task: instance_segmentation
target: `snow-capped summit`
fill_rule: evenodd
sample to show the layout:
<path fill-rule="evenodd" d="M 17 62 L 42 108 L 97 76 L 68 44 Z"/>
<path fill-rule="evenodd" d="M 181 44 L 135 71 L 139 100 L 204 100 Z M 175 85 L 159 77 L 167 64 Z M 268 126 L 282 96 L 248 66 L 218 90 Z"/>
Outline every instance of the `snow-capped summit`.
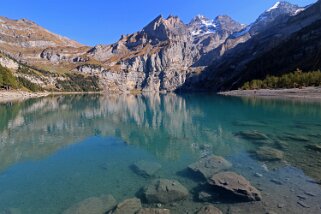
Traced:
<path fill-rule="evenodd" d="M 251 24 L 251 28 L 250 31 L 254 34 L 261 31 L 261 30 L 266 28 L 267 27 L 272 23 L 274 23 L 277 19 L 280 21 L 284 20 L 283 19 L 279 17 L 288 17 L 296 15 L 305 9 L 306 8 L 300 7 L 298 6 L 285 1 L 277 1 L 273 6 L 262 13 L 255 22 Z"/>
<path fill-rule="evenodd" d="M 257 21 L 263 20 L 267 19 L 267 21 L 274 19 L 278 16 L 283 15 L 288 15 L 292 16 L 305 9 L 303 8 L 302 8 L 297 5 L 295 5 L 285 1 L 278 1 L 270 8 L 260 15 Z"/>
<path fill-rule="evenodd" d="M 267 12 L 269 12 L 273 10 L 278 8 L 280 6 L 281 2 L 280 1 L 276 3 L 272 6 L 272 7 L 267 10 Z"/>
<path fill-rule="evenodd" d="M 188 28 L 189 28 L 192 35 L 195 36 L 200 36 L 217 33 L 221 34 L 222 33 L 226 31 L 229 32 L 234 32 L 239 30 L 245 27 L 228 16 L 218 16 L 213 20 L 206 17 L 202 15 L 197 15 L 199 16 L 194 17 L 190 23 L 188 24 Z"/>
<path fill-rule="evenodd" d="M 197 16 L 192 19 L 192 20 L 188 25 L 192 35 L 195 36 L 199 36 L 214 33 L 216 32 L 216 25 L 214 22 L 214 20 L 212 20 L 202 15 L 197 15 Z"/>

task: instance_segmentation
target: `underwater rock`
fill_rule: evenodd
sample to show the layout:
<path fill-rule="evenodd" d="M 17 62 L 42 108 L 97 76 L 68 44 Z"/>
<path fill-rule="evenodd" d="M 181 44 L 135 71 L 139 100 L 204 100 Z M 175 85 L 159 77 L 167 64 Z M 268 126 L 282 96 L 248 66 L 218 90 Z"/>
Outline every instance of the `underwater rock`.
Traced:
<path fill-rule="evenodd" d="M 151 162 L 142 160 L 137 162 L 132 166 L 133 171 L 139 175 L 143 176 L 144 177 L 151 177 L 157 173 L 161 168 L 161 165 L 155 162 Z"/>
<path fill-rule="evenodd" d="M 109 214 L 135 214 L 142 209 L 142 205 L 140 199 L 136 198 L 130 198 L 132 199 L 127 199 L 117 205 Z"/>
<path fill-rule="evenodd" d="M 78 203 L 77 203 L 62 213 L 65 214 L 101 214 L 105 213 L 109 211 L 115 207 L 117 203 L 115 199 L 112 195 L 106 195 L 108 196 L 96 197 L 91 197 L 82 201 Z"/>
<path fill-rule="evenodd" d="M 198 199 L 203 202 L 211 202 L 213 199 L 213 197 L 210 193 L 203 191 L 198 194 Z"/>
<path fill-rule="evenodd" d="M 175 180 L 161 179 L 154 179 L 148 186 L 144 188 L 144 196 L 148 203 L 161 203 L 165 204 L 169 203 L 186 199 L 189 193 L 188 191 L 182 184 Z"/>
<path fill-rule="evenodd" d="M 170 214 L 170 210 L 166 209 L 154 208 L 144 208 L 140 209 L 137 213 L 138 214 Z"/>
<path fill-rule="evenodd" d="M 283 150 L 287 150 L 288 148 L 288 143 L 284 141 L 278 140 L 277 139 L 274 143 L 276 148 L 277 147 L 279 149 Z"/>
<path fill-rule="evenodd" d="M 194 214 L 223 214 L 222 211 L 215 207 L 216 206 L 210 205 L 208 205 L 203 207 L 199 210 Z"/>
<path fill-rule="evenodd" d="M 249 181 L 244 178 L 244 177 L 233 172 L 222 172 L 212 176 L 208 181 L 210 185 L 211 185 L 223 193 L 224 193 L 230 197 L 233 197 L 238 200 L 247 201 L 260 201 L 262 198 L 261 193 L 256 188 L 251 185 Z"/>
<path fill-rule="evenodd" d="M 279 185 L 283 185 L 283 182 L 280 180 L 273 178 L 275 179 L 271 179 L 270 181 L 275 184 Z"/>
<path fill-rule="evenodd" d="M 321 152 L 321 145 L 315 144 L 308 144 L 310 145 L 306 145 L 306 148 L 311 150 Z"/>
<path fill-rule="evenodd" d="M 267 124 L 262 122 L 254 121 L 234 121 L 232 124 L 235 126 L 239 126 L 244 127 L 248 126 L 249 127 L 262 127 L 267 126 Z"/>
<path fill-rule="evenodd" d="M 255 141 L 267 140 L 269 139 L 268 136 L 258 131 L 254 130 L 249 130 L 251 131 L 241 131 L 235 134 L 235 136 L 237 136 L 247 140 L 257 140 Z"/>
<path fill-rule="evenodd" d="M 199 174 L 203 175 L 206 179 L 217 173 L 221 171 L 226 170 L 232 167 L 232 164 L 228 161 L 224 159 L 225 158 L 219 156 L 211 155 L 212 156 L 207 156 L 192 164 L 187 167 L 194 172 L 201 173 Z"/>
<path fill-rule="evenodd" d="M 262 147 L 260 147 L 255 153 L 257 158 L 262 161 L 275 161 L 282 160 L 284 156 L 284 153 L 281 151 L 270 147 L 264 146 Z"/>
<path fill-rule="evenodd" d="M 309 140 L 309 139 L 303 136 L 300 136 L 292 134 L 287 134 L 283 136 L 280 136 L 279 138 L 280 140 L 291 141 L 304 142 L 308 142 Z"/>

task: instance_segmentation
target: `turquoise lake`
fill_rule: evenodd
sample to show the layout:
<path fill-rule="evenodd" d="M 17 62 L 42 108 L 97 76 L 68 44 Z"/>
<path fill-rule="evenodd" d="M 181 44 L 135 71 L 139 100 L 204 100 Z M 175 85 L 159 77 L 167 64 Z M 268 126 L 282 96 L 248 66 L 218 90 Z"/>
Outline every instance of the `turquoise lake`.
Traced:
<path fill-rule="evenodd" d="M 204 204 L 195 198 L 200 181 L 188 172 L 187 166 L 205 156 L 212 154 L 224 157 L 234 165 L 230 170 L 243 176 L 262 192 L 262 201 L 258 202 L 238 203 L 215 201 L 215 205 L 225 213 L 306 213 L 317 214 L 321 212 L 321 102 L 316 101 L 226 97 L 208 94 L 177 95 L 173 94 L 163 95 L 153 94 L 151 95 L 65 95 L 48 97 L 18 102 L 0 104 L 0 213 L 45 214 L 57 214 L 62 213 L 74 204 L 90 197 L 111 194 L 119 201 L 137 196 L 138 192 L 153 179 L 140 176 L 133 171 L 131 166 L 138 161 L 150 161 L 159 163 L 162 167 L 154 176 L 158 178 L 176 179 L 190 191 L 190 197 L 186 200 L 175 204 L 163 205 L 174 213 L 192 213 Z M 263 160 L 257 153 L 262 147 L 275 149 L 283 154 L 279 160 Z M 268 138 L 263 142 L 259 142 L 243 135 L 245 133 L 260 133 Z"/>

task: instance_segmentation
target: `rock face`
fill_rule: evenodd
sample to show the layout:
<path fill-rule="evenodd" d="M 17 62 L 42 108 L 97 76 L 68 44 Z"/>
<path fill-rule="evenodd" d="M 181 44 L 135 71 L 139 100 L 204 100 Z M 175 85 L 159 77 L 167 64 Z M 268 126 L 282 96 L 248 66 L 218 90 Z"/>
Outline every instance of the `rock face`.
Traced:
<path fill-rule="evenodd" d="M 117 203 L 113 196 L 109 195 L 108 196 L 100 197 L 92 197 L 78 203 L 74 205 L 62 213 L 65 214 L 103 214 L 107 212 L 115 207 Z"/>
<path fill-rule="evenodd" d="M 165 204 L 169 203 L 186 199 L 188 195 L 189 194 L 187 189 L 181 184 L 178 181 L 174 180 L 160 179 L 156 179 L 151 182 L 144 190 L 144 196 L 148 203 L 161 203 Z"/>
<path fill-rule="evenodd" d="M 221 211 L 217 208 L 212 205 L 208 205 L 201 208 L 201 209 L 196 212 L 196 214 L 223 214 L 222 211 Z"/>
<path fill-rule="evenodd" d="M 213 20 L 201 15 L 194 17 L 188 25 L 188 28 L 192 35 L 194 44 L 196 44 L 198 49 L 200 50 L 201 54 L 207 53 L 222 44 L 230 35 L 243 29 L 246 25 L 242 25 L 234 20 L 228 16 L 218 16 Z M 200 64 L 202 63 L 197 63 Z"/>
<path fill-rule="evenodd" d="M 287 4 L 279 4 L 276 8 L 267 11 L 252 25 L 245 31 L 234 35 L 218 48 L 220 53 L 224 52 L 224 55 L 213 63 L 200 75 L 195 75 L 187 80 L 185 86 L 186 89 L 190 88 L 220 91 L 235 89 L 240 87 L 247 81 L 264 78 L 268 75 L 279 75 L 285 72 L 291 72 L 295 70 L 299 67 L 305 70 L 311 70 L 320 68 L 320 63 L 314 63 L 313 52 L 319 50 L 320 43 L 318 42 L 320 37 L 321 7 L 321 1 L 318 2 L 306 8 L 299 8 L 295 6 Z M 238 39 L 245 38 L 242 42 L 237 42 Z M 225 46 L 229 47 L 227 52 Z M 271 19 L 270 21 L 265 21 Z"/>
<path fill-rule="evenodd" d="M 264 146 L 262 147 L 261 147 L 254 153 L 256 153 L 256 157 L 260 160 L 265 161 L 275 161 L 282 160 L 284 155 L 285 154 L 281 151 L 270 147 Z"/>
<path fill-rule="evenodd" d="M 150 177 L 154 175 L 161 169 L 161 165 L 155 162 L 146 161 L 142 160 L 143 161 L 139 161 L 132 166 L 132 170 L 133 169 L 135 173 L 144 177 Z"/>
<path fill-rule="evenodd" d="M 221 171 L 226 170 L 232 167 L 232 164 L 228 161 L 224 159 L 225 158 L 218 156 L 212 155 L 203 158 L 196 162 L 188 166 L 188 168 L 194 172 L 200 173 L 203 177 L 207 179 L 214 175 L 215 174 Z"/>
<path fill-rule="evenodd" d="M 266 71 L 284 72 L 284 70 L 302 65 L 309 69 L 315 65 L 311 62 L 306 64 L 306 58 L 312 59 L 314 53 L 320 49 L 319 38 L 319 30 L 313 34 L 295 37 L 289 44 L 293 44 L 299 38 L 298 46 L 284 45 L 290 49 L 287 53 L 280 51 L 272 51 L 281 55 L 277 57 L 266 67 L 260 66 L 269 59 L 271 50 L 297 32 L 321 19 L 319 2 L 305 9 L 285 2 L 280 2 L 266 11 L 254 22 L 250 26 L 243 25 L 226 16 L 218 16 L 213 20 L 200 16 L 195 17 L 188 25 L 184 24 L 178 17 L 172 16 L 165 18 L 159 16 L 138 32 L 122 36 L 116 43 L 108 45 L 98 45 L 94 47 L 88 47 L 66 38 L 52 33 L 32 22 L 24 19 L 16 20 L 0 17 L 0 47 L 1 51 L 19 61 L 37 68 L 45 73 L 49 70 L 55 74 L 71 71 L 99 77 L 99 86 L 107 91 L 154 91 L 152 92 L 183 90 L 223 90 L 240 87 L 246 81 L 253 78 L 262 78 L 266 75 Z M 54 88 L 61 89 L 59 81 L 54 81 L 48 88 Z M 47 85 L 43 82 L 38 81 L 38 85 Z M 282 58 L 282 63 L 277 61 Z M 285 69 L 282 65 L 288 65 Z M 261 55 L 268 52 L 266 56 Z M 288 63 L 294 61 L 299 63 Z M 319 29 L 316 25 L 314 29 Z"/>
<path fill-rule="evenodd" d="M 98 46 L 89 51 L 89 56 L 97 60 L 104 60 L 106 69 L 101 75 L 104 81 L 108 81 L 108 85 L 112 85 L 123 90 L 134 90 L 157 91 L 165 90 L 172 91 L 184 83 L 188 73 L 191 72 L 190 67 L 198 56 L 198 52 L 194 47 L 191 36 L 186 25 L 177 17 L 171 16 L 165 19 L 161 16 L 159 16 L 140 31 L 136 33 L 124 36 L 115 44 L 108 46 Z"/>
<path fill-rule="evenodd" d="M 12 20 L 5 17 L 0 17 L 0 23 L 1 21 L 0 30 L 0 39 L 1 43 L 13 45 L 13 46 L 22 48 L 37 47 L 60 46 L 80 47 L 81 45 L 74 41 L 56 34 L 52 33 L 33 22 L 26 19 Z"/>
<path fill-rule="evenodd" d="M 141 202 L 138 198 L 131 198 L 133 199 L 128 199 L 120 203 L 115 207 L 113 211 L 110 212 L 110 214 L 135 214 L 139 211 L 140 211 L 142 207 Z"/>
<path fill-rule="evenodd" d="M 223 194 L 225 194 L 237 200 L 248 201 L 259 201 L 262 199 L 261 194 L 256 188 L 251 185 L 249 181 L 247 181 L 244 177 L 233 172 L 222 172 L 212 176 L 208 181 L 210 185 L 211 185 Z"/>

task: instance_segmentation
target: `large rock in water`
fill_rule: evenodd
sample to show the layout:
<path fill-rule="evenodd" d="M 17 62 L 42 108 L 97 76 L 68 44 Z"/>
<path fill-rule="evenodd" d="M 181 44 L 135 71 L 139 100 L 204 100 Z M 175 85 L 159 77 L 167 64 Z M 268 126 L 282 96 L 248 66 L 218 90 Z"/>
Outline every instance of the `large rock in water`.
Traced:
<path fill-rule="evenodd" d="M 188 166 L 189 169 L 195 172 L 197 172 L 201 174 L 207 179 L 214 175 L 215 174 L 221 171 L 229 169 L 233 165 L 228 161 L 224 159 L 225 158 L 218 156 L 212 155 L 203 158 L 196 162 Z"/>
<path fill-rule="evenodd" d="M 84 200 L 74 205 L 62 213 L 65 214 L 103 214 L 109 211 L 115 207 L 117 203 L 114 197 L 110 195 L 106 195 L 108 196 L 98 197 L 92 197 Z"/>
<path fill-rule="evenodd" d="M 132 167 L 135 173 L 144 177 L 150 177 L 152 176 L 161 169 L 161 165 L 155 162 L 151 162 L 142 160 L 135 163 Z"/>
<path fill-rule="evenodd" d="M 236 200 L 249 201 L 260 201 L 262 197 L 261 198 L 261 193 L 247 181 L 244 177 L 233 172 L 222 172 L 212 176 L 208 181 L 209 184 L 221 191 L 222 194 L 226 194 L 230 197 L 235 197 Z"/>
<path fill-rule="evenodd" d="M 177 181 L 176 180 L 160 179 L 156 179 L 152 181 L 153 182 L 146 187 L 145 186 L 144 193 L 145 199 L 150 203 L 162 203 L 164 204 L 182 200 L 186 199 L 188 195 L 189 194 L 187 189 L 181 184 Z"/>
<path fill-rule="evenodd" d="M 135 214 L 142 209 L 142 205 L 140 199 L 136 198 L 130 198 L 132 199 L 128 199 L 118 204 L 113 211 L 109 212 L 111 214 Z"/>
<path fill-rule="evenodd" d="M 223 214 L 222 211 L 212 205 L 208 205 L 201 208 L 201 209 L 196 212 L 196 214 Z"/>
<path fill-rule="evenodd" d="M 237 136 L 247 140 L 257 140 L 255 141 L 267 140 L 269 139 L 268 136 L 258 131 L 254 130 L 250 130 L 248 131 L 241 131 L 235 134 L 235 136 Z"/>
<path fill-rule="evenodd" d="M 256 157 L 260 160 L 265 161 L 275 161 L 282 160 L 284 155 L 285 154 L 281 151 L 270 147 L 264 146 L 262 147 L 261 147 L 254 153 L 256 153 Z"/>
<path fill-rule="evenodd" d="M 166 209 L 154 208 L 143 208 L 136 214 L 170 214 L 170 210 Z"/>

